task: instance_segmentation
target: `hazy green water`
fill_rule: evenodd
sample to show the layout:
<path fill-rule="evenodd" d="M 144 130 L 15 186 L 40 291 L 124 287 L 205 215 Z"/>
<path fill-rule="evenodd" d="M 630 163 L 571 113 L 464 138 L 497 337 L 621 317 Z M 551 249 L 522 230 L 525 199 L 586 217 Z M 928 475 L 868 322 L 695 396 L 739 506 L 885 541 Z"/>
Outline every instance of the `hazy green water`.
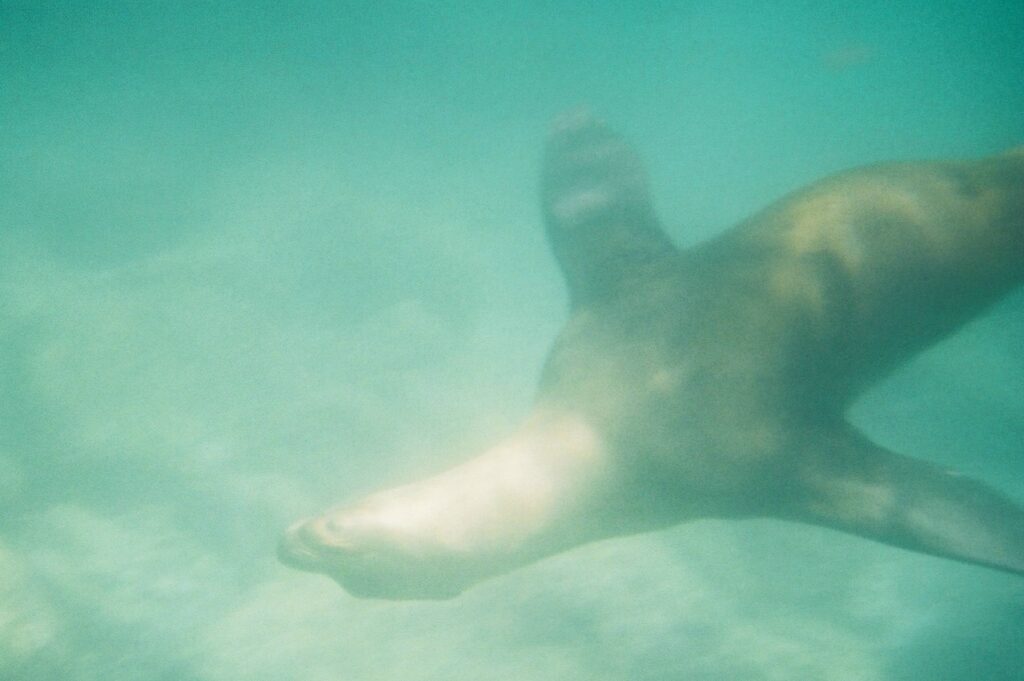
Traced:
<path fill-rule="evenodd" d="M 787 191 L 842 167 L 886 159 L 979 155 L 1024 142 L 1024 8 L 1018 3 L 777 3 L 760 10 L 743 3 L 638 3 L 635 9 L 566 3 L 334 3 L 329 5 L 0 3 L 0 500 L 0 677 L 14 679 L 627 679 L 1011 680 L 1024 668 L 1024 581 L 808 528 L 710 523 L 586 548 L 484 585 L 447 604 L 355 602 L 325 580 L 284 570 L 273 562 L 273 543 L 286 522 L 330 503 L 450 464 L 505 430 L 527 406 L 543 354 L 564 313 L 564 292 L 541 235 L 535 197 L 537 160 L 547 120 L 565 108 L 587 103 L 634 139 L 650 165 L 659 207 L 675 239 L 686 245 L 714 233 Z M 1024 302 L 1019 295 L 917 362 L 859 405 L 857 422 L 886 445 L 978 475 L 1022 500 Z"/>

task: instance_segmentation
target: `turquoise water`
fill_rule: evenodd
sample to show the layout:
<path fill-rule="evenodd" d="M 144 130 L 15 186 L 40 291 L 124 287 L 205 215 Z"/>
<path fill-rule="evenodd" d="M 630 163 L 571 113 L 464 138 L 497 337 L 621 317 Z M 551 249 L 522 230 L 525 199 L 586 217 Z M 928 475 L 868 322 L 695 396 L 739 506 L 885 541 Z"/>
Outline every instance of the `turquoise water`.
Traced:
<path fill-rule="evenodd" d="M 508 431 L 528 406 L 545 352 L 565 313 L 565 292 L 542 235 L 536 196 L 538 158 L 549 119 L 584 103 L 632 139 L 650 166 L 656 203 L 673 238 L 686 246 L 714 234 L 786 192 L 844 167 L 890 159 L 979 156 L 1024 143 L 1024 7 L 1020 2 L 879 2 L 845 3 L 562 3 L 0 3 L 0 500 L 0 679 L 145 680 L 647 680 L 1011 681 L 1024 669 L 1024 580 L 807 527 L 711 522 L 590 546 L 483 584 L 450 603 L 354 601 L 326 579 L 287 570 L 274 560 L 276 538 L 287 523 L 337 501 L 444 468 Z M 1018 293 L 864 397 L 853 418 L 871 436 L 896 450 L 959 468 L 1024 501 L 1020 442 L 1024 441 L 1024 298 Z"/>

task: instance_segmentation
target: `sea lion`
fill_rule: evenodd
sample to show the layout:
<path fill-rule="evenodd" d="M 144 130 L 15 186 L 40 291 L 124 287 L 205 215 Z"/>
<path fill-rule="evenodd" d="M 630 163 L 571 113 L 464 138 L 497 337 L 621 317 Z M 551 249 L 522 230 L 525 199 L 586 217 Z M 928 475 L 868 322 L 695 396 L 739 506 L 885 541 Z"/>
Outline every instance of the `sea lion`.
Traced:
<path fill-rule="evenodd" d="M 830 527 L 904 548 L 1024 574 L 1024 509 L 986 484 L 873 444 L 843 418 L 850 402 L 896 367 L 977 315 L 1024 280 L 1024 155 L 1014 152 L 974 161 L 886 164 L 845 172 L 801 190 L 709 241 L 683 251 L 675 247 L 658 224 L 640 159 L 628 144 L 587 113 L 558 119 L 547 144 L 541 188 L 548 239 L 569 286 L 571 313 L 543 368 L 535 406 L 517 433 L 464 464 L 423 481 L 388 490 L 291 526 L 280 544 L 279 557 L 290 566 L 331 576 L 353 595 L 396 599 L 450 598 L 475 582 L 590 541 L 657 529 L 698 518 L 773 517 Z"/>

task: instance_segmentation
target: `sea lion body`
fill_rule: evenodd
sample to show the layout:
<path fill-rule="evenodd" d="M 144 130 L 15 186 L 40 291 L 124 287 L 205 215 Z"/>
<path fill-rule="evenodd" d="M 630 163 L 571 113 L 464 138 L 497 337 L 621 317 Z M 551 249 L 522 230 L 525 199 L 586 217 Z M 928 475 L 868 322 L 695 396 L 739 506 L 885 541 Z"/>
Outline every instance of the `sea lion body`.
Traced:
<path fill-rule="evenodd" d="M 822 525 L 911 549 L 1024 574 L 1024 509 L 981 483 L 874 445 L 845 421 L 845 411 L 856 397 L 907 359 L 950 333 L 1024 281 L 1024 156 L 1014 153 L 971 162 L 895 164 L 850 171 L 796 193 L 708 242 L 683 251 L 674 247 L 656 220 L 641 162 L 628 145 L 588 115 L 573 115 L 558 122 L 547 149 L 542 195 L 549 240 L 570 289 L 571 313 L 543 368 L 535 407 L 519 431 L 473 460 L 432 478 L 384 492 L 292 526 L 279 553 L 288 565 L 328 574 L 357 596 L 443 599 L 478 581 L 589 541 L 665 527 L 696 518 L 774 517 Z"/>

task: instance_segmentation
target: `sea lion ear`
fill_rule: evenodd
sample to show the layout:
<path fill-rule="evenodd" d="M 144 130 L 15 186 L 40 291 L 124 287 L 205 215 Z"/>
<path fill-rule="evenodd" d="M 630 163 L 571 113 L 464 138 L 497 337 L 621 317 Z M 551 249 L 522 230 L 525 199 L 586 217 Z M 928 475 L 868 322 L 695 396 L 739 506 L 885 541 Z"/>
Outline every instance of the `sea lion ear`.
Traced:
<path fill-rule="evenodd" d="M 584 110 L 562 115 L 554 122 L 545 153 L 542 181 L 542 199 L 548 237 L 566 279 L 574 304 L 612 293 L 625 275 L 636 267 L 676 252 L 658 223 L 648 190 L 646 174 L 639 156 L 625 141 Z"/>

